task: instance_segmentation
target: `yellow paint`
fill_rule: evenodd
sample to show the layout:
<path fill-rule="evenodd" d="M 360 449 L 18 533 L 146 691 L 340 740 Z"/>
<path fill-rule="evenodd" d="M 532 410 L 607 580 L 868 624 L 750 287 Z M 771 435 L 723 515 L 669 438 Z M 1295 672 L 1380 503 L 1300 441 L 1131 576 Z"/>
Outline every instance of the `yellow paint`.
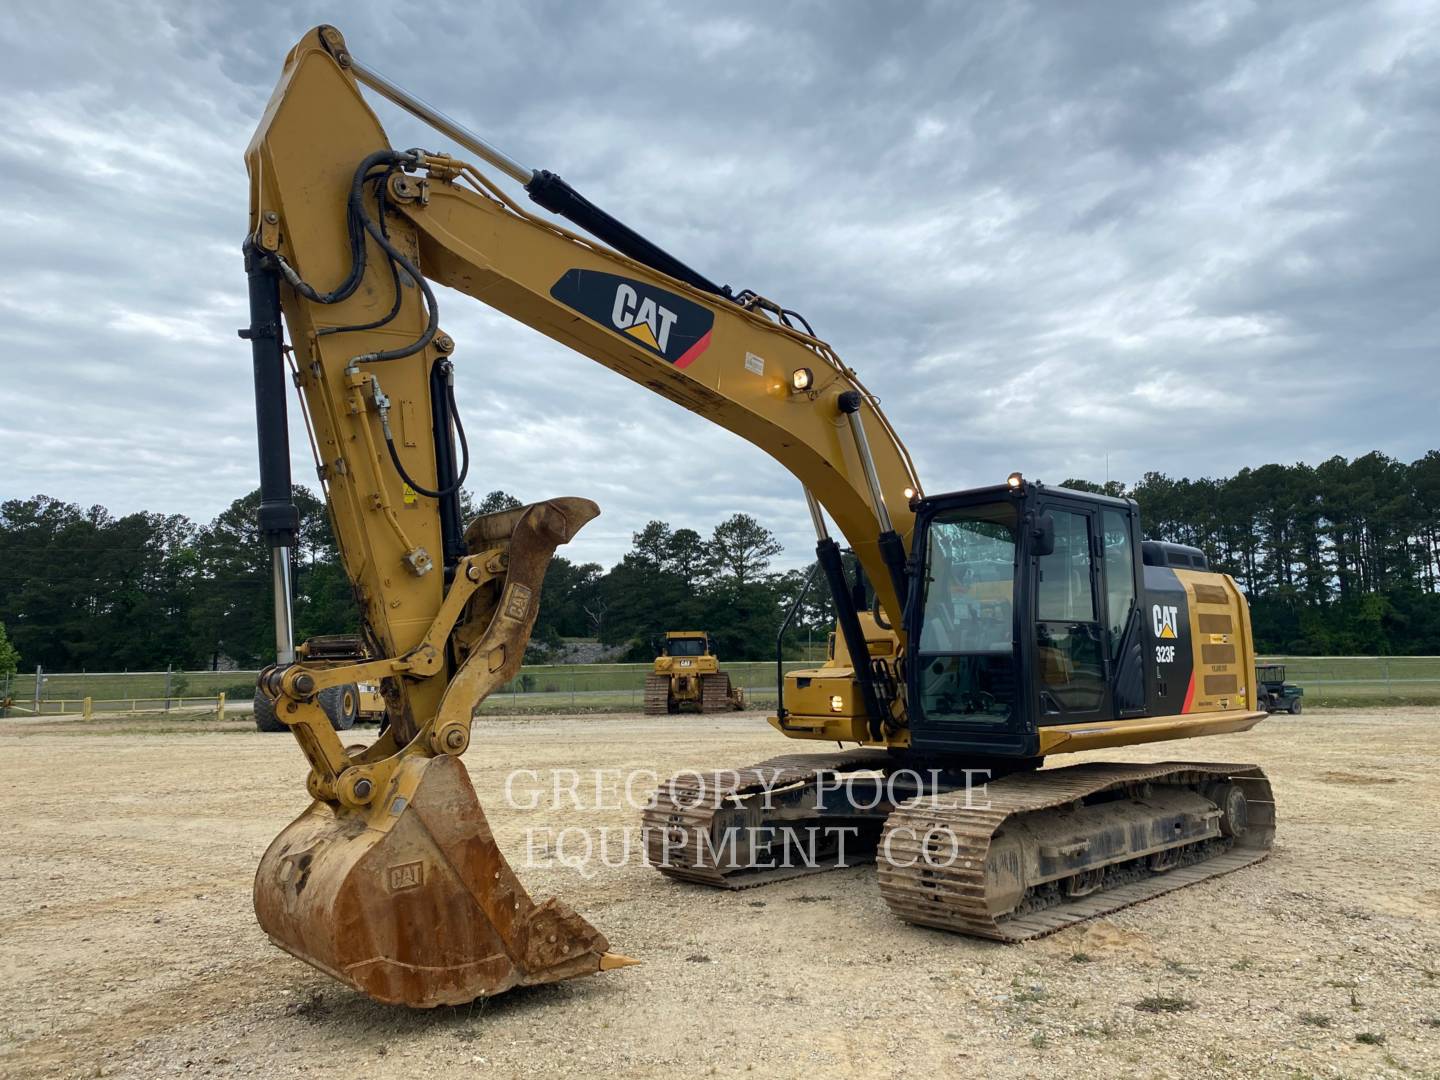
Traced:
<path fill-rule="evenodd" d="M 659 346 L 648 324 L 641 322 L 623 331 L 654 349 L 659 350 Z"/>
<path fill-rule="evenodd" d="M 1177 716 L 1153 717 L 1061 725 L 1040 728 L 1040 754 L 1066 753 L 1228 733 L 1248 730 L 1266 718 L 1264 712 L 1230 712 L 1223 715 L 1191 713 Z"/>

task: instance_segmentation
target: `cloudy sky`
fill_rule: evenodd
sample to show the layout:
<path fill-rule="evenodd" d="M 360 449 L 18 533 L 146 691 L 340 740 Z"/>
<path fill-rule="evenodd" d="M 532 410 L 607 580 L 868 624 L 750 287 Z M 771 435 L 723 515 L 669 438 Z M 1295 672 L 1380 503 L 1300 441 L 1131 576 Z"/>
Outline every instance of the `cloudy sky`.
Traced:
<path fill-rule="evenodd" d="M 338 24 L 356 55 L 531 165 L 556 170 L 592 199 L 719 281 L 752 288 L 804 313 L 881 398 L 932 492 L 994 482 L 1016 467 L 1040 479 L 1124 478 L 1152 469 L 1193 476 L 1378 449 L 1408 460 L 1440 445 L 1440 195 L 1440 2 L 1406 2 L 766 3 L 233 3 L 49 0 L 0 10 L 0 374 L 0 498 L 43 493 L 120 512 L 147 508 L 206 520 L 257 483 L 248 348 L 234 333 L 246 321 L 240 253 L 247 199 L 242 153 L 290 45 L 313 23 Z M 569 493 L 594 497 L 605 511 L 568 554 L 609 563 L 650 517 L 703 530 L 734 510 L 753 512 L 783 536 L 789 561 L 804 561 L 812 544 L 797 484 L 762 452 L 466 298 L 441 291 L 442 324 L 457 338 L 460 404 L 478 457 L 476 490 L 502 487 L 526 499 Z M 388 107 L 378 109 L 396 145 L 447 146 Z M 314 476 L 297 432 L 296 478 Z"/>

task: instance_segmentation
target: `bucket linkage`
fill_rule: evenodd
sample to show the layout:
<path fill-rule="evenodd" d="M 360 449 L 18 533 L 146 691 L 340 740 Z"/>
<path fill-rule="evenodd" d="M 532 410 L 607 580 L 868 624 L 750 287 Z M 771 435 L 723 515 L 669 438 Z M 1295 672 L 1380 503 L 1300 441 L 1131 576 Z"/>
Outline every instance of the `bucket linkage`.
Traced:
<path fill-rule="evenodd" d="M 260 684 L 312 763 L 308 786 L 314 802 L 271 843 L 256 872 L 254 899 L 258 921 L 276 945 L 379 1001 L 419 1007 L 464 1003 L 510 989 L 585 975 L 635 962 L 609 951 L 608 939 L 568 906 L 553 898 L 538 903 L 525 891 L 497 845 L 460 756 L 468 745 L 473 711 L 484 698 L 517 674 L 537 613 L 541 583 L 555 548 L 599 512 L 588 500 L 566 497 L 485 516 L 472 523 L 449 591 L 426 637 L 404 657 L 337 666 L 304 662 L 263 672 Z M 341 745 L 316 697 L 328 685 L 399 675 L 409 678 L 444 677 L 447 649 L 460 659 L 433 716 L 415 723 L 401 708 L 373 746 L 352 752 Z"/>

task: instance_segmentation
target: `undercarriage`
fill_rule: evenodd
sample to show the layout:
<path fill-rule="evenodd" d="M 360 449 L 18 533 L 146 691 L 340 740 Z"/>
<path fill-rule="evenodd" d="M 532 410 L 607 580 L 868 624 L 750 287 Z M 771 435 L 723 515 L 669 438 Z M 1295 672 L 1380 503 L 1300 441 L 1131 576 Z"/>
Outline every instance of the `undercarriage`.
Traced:
<path fill-rule="evenodd" d="M 874 860 L 881 893 L 893 913 L 912 923 L 1010 943 L 1036 937 L 1259 861 L 1269 854 L 1276 814 L 1269 781 L 1256 766 L 1173 762 L 1156 764 L 1099 763 L 1012 773 L 992 780 L 990 769 L 917 768 L 877 749 L 845 753 L 783 756 L 743 768 L 680 774 L 660 786 L 642 818 L 648 860 L 667 877 L 713 887 L 741 889 Z"/>

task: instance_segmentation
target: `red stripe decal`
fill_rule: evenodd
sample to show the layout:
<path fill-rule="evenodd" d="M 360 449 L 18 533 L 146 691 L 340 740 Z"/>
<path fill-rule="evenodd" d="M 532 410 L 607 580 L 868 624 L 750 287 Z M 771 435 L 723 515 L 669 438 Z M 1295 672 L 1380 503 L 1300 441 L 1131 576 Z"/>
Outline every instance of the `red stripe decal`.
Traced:
<path fill-rule="evenodd" d="M 678 369 L 684 369 L 703 353 L 709 346 L 713 330 L 708 332 L 701 338 L 675 362 L 674 367 Z"/>
<path fill-rule="evenodd" d="M 1193 703 L 1195 692 L 1195 675 L 1192 671 L 1182 707 L 1182 713 L 1188 713 L 1191 709 Z"/>

